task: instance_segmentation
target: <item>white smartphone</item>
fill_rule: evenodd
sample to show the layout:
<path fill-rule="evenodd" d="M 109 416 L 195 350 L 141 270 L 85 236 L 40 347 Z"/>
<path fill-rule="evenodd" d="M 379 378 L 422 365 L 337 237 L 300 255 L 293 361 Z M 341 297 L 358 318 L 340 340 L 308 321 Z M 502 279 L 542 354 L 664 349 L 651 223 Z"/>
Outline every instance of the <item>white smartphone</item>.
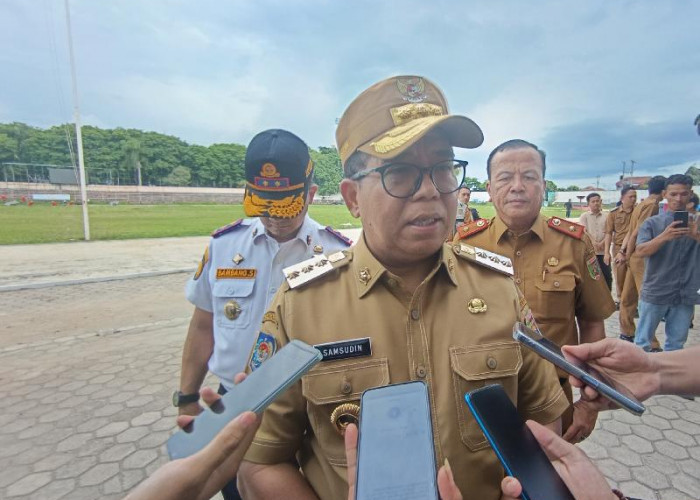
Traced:
<path fill-rule="evenodd" d="M 513 329 L 513 338 L 563 370 L 579 379 L 622 408 L 636 415 L 641 415 L 645 410 L 645 406 L 634 397 L 630 390 L 623 385 L 604 375 L 585 362 L 570 360 L 566 359 L 558 345 L 528 327 L 524 323 L 517 322 Z"/>
<path fill-rule="evenodd" d="M 203 448 L 232 420 L 245 411 L 252 411 L 259 414 L 278 396 L 299 379 L 323 358 L 320 351 L 298 340 L 293 340 L 245 378 L 246 379 L 224 395 L 219 402 L 198 415 L 190 425 L 170 437 L 167 443 L 168 453 L 171 459 L 183 458 L 192 455 Z"/>
<path fill-rule="evenodd" d="M 421 380 L 369 389 L 362 394 L 359 428 L 356 499 L 362 500 L 395 498 L 405 500 L 438 500 L 436 465 L 428 391 L 427 387 Z"/>

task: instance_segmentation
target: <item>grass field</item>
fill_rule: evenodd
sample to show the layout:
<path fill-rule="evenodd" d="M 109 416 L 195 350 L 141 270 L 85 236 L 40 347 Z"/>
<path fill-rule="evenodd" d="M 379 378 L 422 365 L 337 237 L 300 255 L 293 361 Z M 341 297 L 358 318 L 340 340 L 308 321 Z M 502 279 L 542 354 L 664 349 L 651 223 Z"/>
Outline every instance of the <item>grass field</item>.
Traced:
<path fill-rule="evenodd" d="M 98 240 L 169 237 L 207 235 L 214 229 L 244 216 L 242 205 L 201 205 L 181 204 L 177 205 L 90 205 L 89 211 L 91 239 Z M 41 202 L 33 205 L 0 206 L 0 244 L 20 244 L 76 241 L 83 239 L 82 213 L 80 206 L 53 206 Z M 330 225 L 336 228 L 360 227 L 360 221 L 351 216 L 344 205 L 313 205 L 310 209 L 311 216 L 323 225 Z M 494 215 L 493 206 L 489 203 L 475 205 L 481 216 L 488 218 Z M 564 215 L 564 207 L 546 207 L 542 209 L 545 215 Z M 578 216 L 580 212 L 574 209 L 572 216 Z"/>

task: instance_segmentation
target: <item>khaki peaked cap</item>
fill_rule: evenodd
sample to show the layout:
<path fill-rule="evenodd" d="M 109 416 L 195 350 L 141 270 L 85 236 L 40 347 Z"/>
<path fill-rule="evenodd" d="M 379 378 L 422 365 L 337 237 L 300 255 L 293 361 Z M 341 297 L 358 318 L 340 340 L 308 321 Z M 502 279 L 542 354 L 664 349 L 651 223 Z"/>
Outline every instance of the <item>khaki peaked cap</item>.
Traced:
<path fill-rule="evenodd" d="M 428 79 L 418 76 L 397 76 L 379 82 L 362 92 L 347 108 L 339 121 L 336 133 L 336 141 L 341 160 L 344 166 L 349 157 L 358 150 L 382 159 L 390 159 L 399 155 L 431 131 L 437 127 L 446 135 L 452 146 L 467 148 L 476 148 L 482 144 L 484 137 L 478 125 L 466 116 L 449 114 L 446 100 L 440 89 Z"/>

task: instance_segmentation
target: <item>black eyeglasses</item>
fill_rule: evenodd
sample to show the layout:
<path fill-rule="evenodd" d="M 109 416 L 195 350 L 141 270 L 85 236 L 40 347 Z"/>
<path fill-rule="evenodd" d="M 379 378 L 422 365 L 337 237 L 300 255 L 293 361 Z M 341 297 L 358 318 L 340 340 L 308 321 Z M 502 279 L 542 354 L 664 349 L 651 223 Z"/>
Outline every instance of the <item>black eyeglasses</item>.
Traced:
<path fill-rule="evenodd" d="M 374 172 L 380 173 L 383 187 L 390 196 L 398 198 L 409 198 L 419 190 L 425 173 L 429 172 L 430 178 L 437 191 L 444 195 L 457 191 L 464 180 L 468 162 L 463 160 L 445 160 L 434 165 L 428 169 L 422 168 L 412 164 L 402 163 L 390 163 L 377 168 L 360 171 L 350 176 L 350 180 L 359 180 Z"/>

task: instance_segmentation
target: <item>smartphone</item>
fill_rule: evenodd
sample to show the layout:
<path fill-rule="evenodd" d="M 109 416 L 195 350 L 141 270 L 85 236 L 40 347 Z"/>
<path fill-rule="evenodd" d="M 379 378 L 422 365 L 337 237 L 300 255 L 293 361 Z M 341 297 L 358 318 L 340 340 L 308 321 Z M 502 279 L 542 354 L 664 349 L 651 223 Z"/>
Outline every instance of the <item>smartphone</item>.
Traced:
<path fill-rule="evenodd" d="M 203 448 L 232 420 L 245 411 L 252 411 L 259 414 L 278 396 L 299 379 L 323 358 L 320 351 L 298 340 L 292 340 L 258 368 L 247 376 L 245 380 L 223 395 L 220 402 L 205 410 L 196 417 L 192 423 L 169 438 L 166 446 L 171 459 L 183 458 L 192 455 Z"/>
<path fill-rule="evenodd" d="M 417 381 L 368 389 L 362 394 L 359 427 L 356 486 L 356 500 L 399 498 L 406 500 L 438 500 L 436 465 L 428 390 L 424 382 Z"/>
<path fill-rule="evenodd" d="M 517 478 L 522 486 L 521 499 L 526 500 L 574 500 L 573 496 L 558 474 L 502 387 L 496 384 L 483 387 L 465 394 L 466 403 L 504 468 L 507 475 Z"/>
<path fill-rule="evenodd" d="M 673 220 L 676 221 L 681 221 L 681 224 L 676 225 L 675 227 L 680 228 L 687 228 L 688 226 L 689 214 L 687 211 L 675 211 L 673 216 Z"/>
<path fill-rule="evenodd" d="M 518 322 L 514 325 L 513 338 L 563 370 L 579 379 L 622 408 L 636 415 L 641 415 L 645 410 L 645 406 L 635 398 L 631 391 L 623 385 L 604 375 L 585 362 L 566 359 L 558 345 L 528 327 L 522 323 Z"/>

